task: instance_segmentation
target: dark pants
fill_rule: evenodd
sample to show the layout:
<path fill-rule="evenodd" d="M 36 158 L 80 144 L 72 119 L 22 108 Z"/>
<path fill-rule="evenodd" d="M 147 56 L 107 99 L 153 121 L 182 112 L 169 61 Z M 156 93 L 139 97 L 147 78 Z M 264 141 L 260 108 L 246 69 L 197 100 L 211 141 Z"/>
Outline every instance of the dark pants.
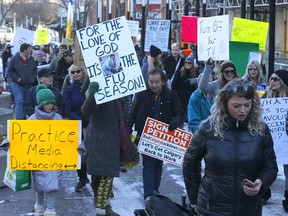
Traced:
<path fill-rule="evenodd" d="M 161 179 L 163 163 L 163 161 L 156 159 L 146 155 L 142 154 L 143 158 L 143 176 L 144 196 L 144 200 L 147 196 L 151 196 L 155 193 L 153 192 L 159 192 L 159 190 Z"/>
<path fill-rule="evenodd" d="M 77 170 L 78 175 L 79 179 L 80 182 L 84 182 L 85 183 L 88 178 L 87 175 L 87 164 L 85 163 L 81 163 L 81 169 Z"/>

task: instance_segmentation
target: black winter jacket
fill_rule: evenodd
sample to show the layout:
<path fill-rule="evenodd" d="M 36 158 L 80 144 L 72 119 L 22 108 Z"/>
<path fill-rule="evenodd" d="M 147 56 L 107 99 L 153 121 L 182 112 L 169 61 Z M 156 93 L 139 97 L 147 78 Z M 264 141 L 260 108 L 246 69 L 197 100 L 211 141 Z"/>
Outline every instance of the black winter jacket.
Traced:
<path fill-rule="evenodd" d="M 267 125 L 265 131 L 264 136 L 257 135 L 251 136 L 247 129 L 247 122 L 241 122 L 237 129 L 235 120 L 229 121 L 229 129 L 224 129 L 224 139 L 222 140 L 214 136 L 214 131 L 211 127 L 209 121 L 201 124 L 198 131 L 194 135 L 184 157 L 183 170 L 183 174 L 186 188 L 191 204 L 197 204 L 197 210 L 200 215 L 205 215 L 254 216 L 261 215 L 262 210 L 261 201 L 261 193 L 270 186 L 276 180 L 278 169 L 276 159 L 273 147 L 273 141 Z M 262 181 L 262 186 L 259 195 L 250 197 L 245 194 L 240 185 L 245 177 L 254 182 L 257 178 Z M 205 161 L 205 172 L 201 180 L 201 161 L 203 157 Z"/>
<path fill-rule="evenodd" d="M 132 132 L 132 128 L 135 123 L 135 131 L 137 131 L 137 136 L 140 136 L 144 127 L 147 117 L 155 118 L 155 107 L 152 100 L 154 96 L 154 94 L 149 88 L 145 91 L 141 92 L 136 95 L 134 100 L 129 114 L 127 123 L 129 131 Z M 174 92 L 170 90 L 164 86 L 160 94 L 160 105 L 159 109 L 160 111 L 159 116 L 157 120 L 168 124 L 172 121 L 176 121 L 175 122 L 179 127 L 181 123 L 184 119 L 184 115 L 180 101 Z"/>

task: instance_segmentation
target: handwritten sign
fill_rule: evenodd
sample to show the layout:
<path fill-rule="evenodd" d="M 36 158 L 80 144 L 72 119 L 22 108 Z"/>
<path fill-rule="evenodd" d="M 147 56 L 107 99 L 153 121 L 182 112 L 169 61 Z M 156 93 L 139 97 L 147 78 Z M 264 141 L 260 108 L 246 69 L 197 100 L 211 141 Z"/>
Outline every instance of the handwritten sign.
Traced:
<path fill-rule="evenodd" d="M 8 130 L 10 146 L 8 153 L 9 168 L 13 170 L 73 170 L 80 169 L 81 158 L 77 151 L 77 147 L 81 142 L 81 121 L 71 120 L 8 120 Z"/>
<path fill-rule="evenodd" d="M 197 38 L 198 44 L 197 48 L 198 52 L 198 60 L 205 61 L 211 57 L 215 60 L 228 60 L 229 58 L 229 15 L 225 15 L 221 16 L 216 16 L 212 17 L 198 18 L 198 40 Z"/>
<path fill-rule="evenodd" d="M 263 118 L 265 122 L 266 122 L 268 126 L 274 142 L 274 148 L 276 155 L 278 164 L 288 164 L 288 137 L 286 133 L 285 116 L 286 118 L 288 107 L 288 98 L 268 98 L 266 99 L 261 99 L 261 105 L 264 110 Z"/>
<path fill-rule="evenodd" d="M 197 44 L 197 23 L 198 17 L 188 16 L 182 16 L 182 28 L 181 26 L 182 34 L 182 39 L 181 41 L 185 43 L 190 43 Z"/>
<path fill-rule="evenodd" d="M 234 41 L 248 42 L 255 43 L 259 43 L 259 49 L 261 50 L 265 50 L 268 31 L 269 25 L 267 22 L 263 22 L 245 19 L 235 17 L 234 19 L 232 31 L 232 35 L 231 40 Z"/>
<path fill-rule="evenodd" d="M 139 28 L 139 21 L 135 21 L 127 20 L 127 24 L 130 31 L 132 37 L 137 37 Z"/>
<path fill-rule="evenodd" d="M 76 31 L 79 43 L 84 59 L 90 81 L 91 82 L 99 82 L 99 90 L 95 95 L 96 104 L 100 104 L 142 91 L 146 89 L 145 83 L 141 71 L 140 67 L 127 24 L 126 18 L 123 16 L 84 28 Z M 106 71 L 107 67 L 110 71 Z"/>
<path fill-rule="evenodd" d="M 16 31 L 13 41 L 13 46 L 11 49 L 12 54 L 14 55 L 18 52 L 20 51 L 20 45 L 24 43 L 26 43 L 32 45 L 33 45 L 35 31 L 32 31 L 24 28 L 18 27 L 17 26 Z"/>
<path fill-rule="evenodd" d="M 169 162 L 170 163 L 182 167 L 184 155 L 192 137 L 192 134 L 183 130 L 179 129 L 172 131 L 168 131 L 168 124 L 166 124 L 151 118 L 147 118 L 138 146 L 138 150 L 139 152 L 157 159 Z"/>
<path fill-rule="evenodd" d="M 145 42 L 144 49 L 146 52 L 150 51 L 150 46 L 153 45 L 157 47 L 163 52 L 167 52 L 168 50 L 169 35 L 170 29 L 170 20 L 147 20 L 145 35 Z"/>
<path fill-rule="evenodd" d="M 36 44 L 39 45 L 44 45 L 49 43 L 49 29 L 47 28 L 43 28 L 41 29 L 37 29 L 36 32 Z"/>

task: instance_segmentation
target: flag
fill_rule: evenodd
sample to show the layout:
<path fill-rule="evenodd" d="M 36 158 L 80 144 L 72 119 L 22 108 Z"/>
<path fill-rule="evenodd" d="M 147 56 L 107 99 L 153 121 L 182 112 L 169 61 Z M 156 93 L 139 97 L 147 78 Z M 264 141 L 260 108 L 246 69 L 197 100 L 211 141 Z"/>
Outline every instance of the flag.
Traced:
<path fill-rule="evenodd" d="M 72 33 L 73 17 L 73 1 L 71 0 L 69 0 L 68 8 L 67 21 L 66 37 L 66 39 L 71 40 L 72 40 Z"/>

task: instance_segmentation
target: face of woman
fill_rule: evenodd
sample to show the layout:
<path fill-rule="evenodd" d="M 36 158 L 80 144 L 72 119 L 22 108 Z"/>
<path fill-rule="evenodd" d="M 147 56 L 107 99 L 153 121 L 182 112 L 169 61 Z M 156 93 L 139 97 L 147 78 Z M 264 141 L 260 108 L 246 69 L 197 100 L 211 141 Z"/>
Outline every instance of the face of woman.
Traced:
<path fill-rule="evenodd" d="M 186 69 L 190 69 L 192 67 L 192 63 L 187 61 L 186 63 L 185 61 L 185 65 L 184 65 Z"/>
<path fill-rule="evenodd" d="M 227 106 L 228 112 L 231 117 L 241 121 L 245 120 L 246 118 L 249 114 L 251 110 L 252 106 L 252 99 L 247 100 L 245 97 L 240 97 L 236 95 L 233 95 L 229 100 Z"/>
<path fill-rule="evenodd" d="M 272 74 L 270 78 L 270 87 L 272 90 L 276 90 L 280 89 L 281 85 L 279 76 L 275 74 Z"/>
<path fill-rule="evenodd" d="M 229 68 L 225 68 L 223 72 L 224 77 L 228 82 L 232 80 L 235 76 L 235 71 L 233 67 L 227 67 Z"/>
<path fill-rule="evenodd" d="M 84 75 L 82 71 L 83 70 L 78 69 L 77 70 L 73 70 L 71 71 L 72 77 L 74 81 L 78 81 L 83 79 Z"/>
<path fill-rule="evenodd" d="M 251 79 L 257 79 L 258 77 L 259 72 L 258 69 L 254 63 L 252 63 L 248 68 L 248 72 Z"/>

